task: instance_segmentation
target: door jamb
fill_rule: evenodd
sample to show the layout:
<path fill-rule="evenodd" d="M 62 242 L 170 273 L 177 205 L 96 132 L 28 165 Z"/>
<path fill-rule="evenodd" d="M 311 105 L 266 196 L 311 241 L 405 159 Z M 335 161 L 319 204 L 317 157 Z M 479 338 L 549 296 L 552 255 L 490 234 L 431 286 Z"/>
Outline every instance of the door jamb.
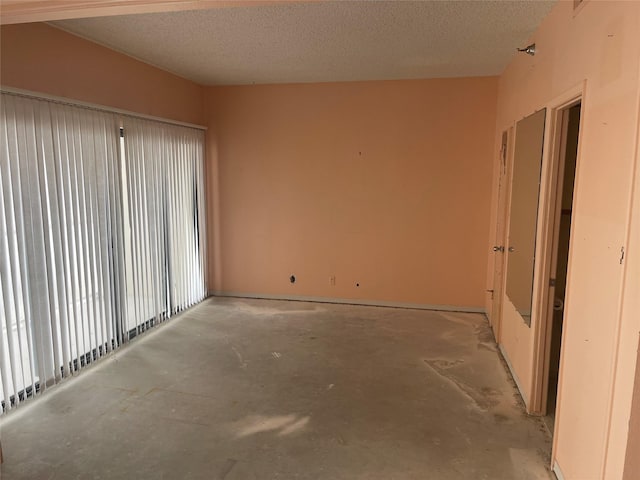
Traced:
<path fill-rule="evenodd" d="M 557 110 L 556 124 L 558 139 L 553 152 L 556 163 L 553 167 L 553 176 L 550 193 L 552 197 L 550 204 L 549 229 L 550 241 L 548 279 L 555 275 L 557 269 L 561 210 L 564 181 L 568 126 L 569 126 L 569 109 L 580 102 L 579 101 Z M 542 371 L 541 398 L 541 414 L 547 414 L 551 344 L 554 315 L 555 286 L 550 281 L 545 292 L 546 296 L 545 303 L 546 309 L 541 309 L 540 326 L 540 337 L 543 342 L 544 349 L 541 356 Z"/>
<path fill-rule="evenodd" d="M 560 158 L 562 151 L 562 123 L 563 111 L 581 102 L 580 132 L 576 163 L 576 181 L 574 185 L 574 209 L 579 169 L 579 160 L 583 135 L 586 80 L 554 99 L 547 105 L 549 137 L 546 142 L 545 157 L 546 166 L 544 180 L 546 187 L 540 203 L 541 219 L 539 226 L 541 233 L 540 251 L 536 253 L 540 262 L 535 287 L 538 293 L 536 300 L 536 319 L 532 322 L 534 346 L 533 355 L 533 370 L 529 413 L 540 415 L 545 413 L 546 403 L 548 368 L 548 339 L 550 331 L 549 324 L 550 318 L 549 313 L 553 306 L 553 301 L 550 297 L 549 280 L 552 274 L 552 263 L 554 259 L 554 240 L 558 186 L 559 164 L 565 160 Z M 563 351 L 561 352 L 556 413 L 561 409 L 562 360 Z M 553 445 L 555 450 L 555 440 L 558 436 L 558 415 L 557 414 Z M 570 286 L 570 259 L 567 274 L 567 286 Z M 566 298 L 570 293 L 567 287 Z M 565 335 L 563 328 L 563 341 Z"/>

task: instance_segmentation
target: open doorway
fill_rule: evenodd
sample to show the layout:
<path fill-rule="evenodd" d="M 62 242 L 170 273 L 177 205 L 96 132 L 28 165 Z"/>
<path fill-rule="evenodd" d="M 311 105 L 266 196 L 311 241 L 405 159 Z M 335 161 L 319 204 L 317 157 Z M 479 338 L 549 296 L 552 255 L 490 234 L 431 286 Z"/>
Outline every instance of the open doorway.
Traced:
<path fill-rule="evenodd" d="M 543 407 L 546 413 L 544 420 L 553 435 L 554 429 L 561 353 L 566 287 L 572 219 L 572 212 L 581 109 L 581 104 L 577 103 L 560 110 L 558 114 L 560 133 L 560 148 L 558 152 L 556 189 L 550 271 L 551 275 L 549 284 L 550 288 L 546 335 L 546 403 Z"/>

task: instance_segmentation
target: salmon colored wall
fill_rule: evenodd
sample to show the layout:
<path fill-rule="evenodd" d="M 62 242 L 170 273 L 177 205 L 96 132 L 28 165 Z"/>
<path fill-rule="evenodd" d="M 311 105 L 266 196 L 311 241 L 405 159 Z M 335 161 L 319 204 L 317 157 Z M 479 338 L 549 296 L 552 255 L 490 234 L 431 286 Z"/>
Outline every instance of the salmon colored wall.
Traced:
<path fill-rule="evenodd" d="M 537 45 L 536 57 L 517 55 L 500 78 L 493 170 L 497 172 L 501 131 L 536 110 L 548 106 L 557 98 L 585 82 L 575 191 L 559 390 L 559 401 L 554 442 L 554 455 L 565 479 L 621 478 L 627 437 L 640 317 L 637 292 L 639 273 L 637 254 L 632 247 L 640 244 L 638 209 L 631 222 L 631 194 L 637 150 L 640 41 L 640 2 L 602 2 L 588 0 L 574 13 L 573 2 L 559 2 L 531 38 Z M 534 318 L 532 328 L 528 328 L 509 302 L 505 301 L 500 342 L 519 381 L 525 401 L 530 402 L 533 385 L 534 334 L 540 317 Z M 620 262 L 621 246 L 627 246 L 626 262 Z M 543 179 L 548 172 L 549 156 L 546 152 Z M 550 188 L 543 181 L 542 194 Z M 493 206 L 498 193 L 494 187 Z"/>
<path fill-rule="evenodd" d="M 211 87 L 206 93 L 209 130 L 208 145 L 211 187 L 219 185 L 219 196 L 209 210 L 217 233 L 211 236 L 213 255 L 210 264 L 214 291 L 282 296 L 305 296 L 482 308 L 486 273 L 485 256 L 489 233 L 492 156 L 497 78 L 483 78 L 228 87 Z M 288 281 L 292 273 L 298 278 L 294 285 Z M 330 284 L 330 276 L 335 275 L 335 287 Z"/>
<path fill-rule="evenodd" d="M 180 121 L 199 124 L 203 124 L 203 89 L 199 85 L 114 51 L 45 24 L 4 25 L 0 29 L 0 83 L 4 86 L 34 91 Z"/>

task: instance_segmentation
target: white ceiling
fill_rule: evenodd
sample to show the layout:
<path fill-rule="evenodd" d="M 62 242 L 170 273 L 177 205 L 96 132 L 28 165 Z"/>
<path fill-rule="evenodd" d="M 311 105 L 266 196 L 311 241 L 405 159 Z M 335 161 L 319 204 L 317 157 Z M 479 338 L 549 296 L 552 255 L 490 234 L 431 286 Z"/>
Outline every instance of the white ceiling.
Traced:
<path fill-rule="evenodd" d="M 523 47 L 556 0 L 479 1 L 348 1 L 295 3 L 117 16 L 56 21 L 54 25 L 204 85 L 253 84 L 398 79 L 499 75 L 519 47 Z"/>

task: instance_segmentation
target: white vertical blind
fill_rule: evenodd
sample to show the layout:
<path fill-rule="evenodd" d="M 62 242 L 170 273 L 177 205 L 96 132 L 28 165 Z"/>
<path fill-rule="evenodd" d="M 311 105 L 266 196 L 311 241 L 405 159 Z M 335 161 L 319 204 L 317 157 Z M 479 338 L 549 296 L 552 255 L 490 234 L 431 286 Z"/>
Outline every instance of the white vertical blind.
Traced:
<path fill-rule="evenodd" d="M 142 331 L 150 325 L 201 301 L 205 295 L 202 247 L 204 239 L 200 231 L 202 206 L 204 202 L 202 187 L 203 179 L 203 149 L 204 135 L 202 131 L 180 126 L 165 126 L 152 121 L 128 117 L 123 120 L 125 171 L 130 229 L 126 234 L 125 255 L 127 262 L 127 324 L 130 330 Z"/>
<path fill-rule="evenodd" d="M 115 342 L 111 281 L 114 276 L 109 225 L 111 210 L 119 204 L 112 197 L 114 173 L 110 165 L 117 163 L 117 119 L 113 114 L 86 110 L 39 100 L 3 94 L 0 127 L 2 146 L 0 153 L 0 172 L 2 192 L 0 196 L 0 253 L 1 310 L 0 357 L 2 362 L 0 390 L 6 408 L 100 357 L 112 348 Z"/>
<path fill-rule="evenodd" d="M 204 298 L 203 213 L 203 131 L 100 111 L 3 93 L 0 117 L 0 391 L 4 411 L 94 361 L 152 325 Z M 124 138 L 119 135 L 124 124 Z"/>

